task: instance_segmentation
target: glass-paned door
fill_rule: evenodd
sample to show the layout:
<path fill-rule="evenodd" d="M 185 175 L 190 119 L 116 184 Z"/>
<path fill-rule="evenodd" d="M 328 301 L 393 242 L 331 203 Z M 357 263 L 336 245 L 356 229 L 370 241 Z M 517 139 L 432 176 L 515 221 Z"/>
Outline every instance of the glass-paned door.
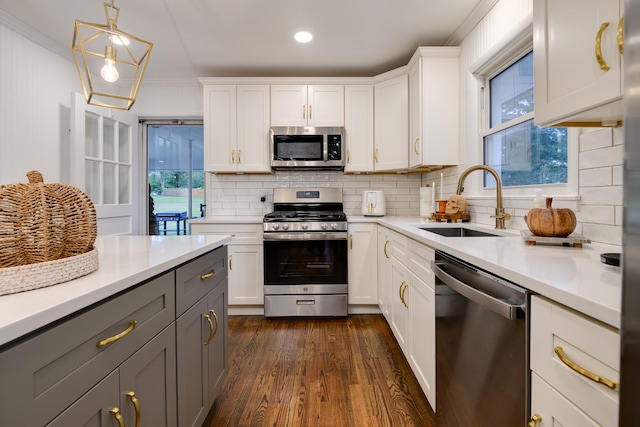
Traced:
<path fill-rule="evenodd" d="M 87 105 L 81 94 L 74 94 L 72 103 L 71 148 L 72 157 L 71 168 L 71 183 L 86 192 L 93 202 L 96 208 L 99 235 L 120 234 L 139 234 L 140 205 L 135 196 L 140 191 L 137 185 L 140 168 L 138 162 L 138 117 L 128 112 L 111 110 L 106 108 Z"/>
<path fill-rule="evenodd" d="M 148 211 L 148 234 L 189 234 L 187 219 L 204 216 L 205 189 L 203 126 L 201 121 L 149 121 L 143 123 L 143 133 L 146 137 L 147 159 L 147 175 L 149 196 Z"/>

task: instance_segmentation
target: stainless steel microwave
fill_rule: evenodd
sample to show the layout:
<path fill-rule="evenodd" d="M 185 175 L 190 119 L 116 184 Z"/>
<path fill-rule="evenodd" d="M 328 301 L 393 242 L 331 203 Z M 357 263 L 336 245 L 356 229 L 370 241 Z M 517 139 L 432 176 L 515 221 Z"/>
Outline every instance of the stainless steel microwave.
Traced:
<path fill-rule="evenodd" d="M 344 170 L 345 164 L 344 127 L 272 127 L 270 133 L 270 145 L 271 167 L 276 170 L 289 169 L 328 170 Z"/>

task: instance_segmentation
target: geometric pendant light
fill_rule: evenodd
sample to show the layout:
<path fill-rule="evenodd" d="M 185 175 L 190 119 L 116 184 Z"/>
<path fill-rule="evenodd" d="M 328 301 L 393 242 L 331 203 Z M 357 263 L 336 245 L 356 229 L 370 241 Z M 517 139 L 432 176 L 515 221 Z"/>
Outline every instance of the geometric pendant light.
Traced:
<path fill-rule="evenodd" d="M 120 11 L 119 7 L 114 6 L 114 0 L 110 0 L 112 4 L 104 3 L 105 14 L 107 21 L 106 25 L 75 21 L 72 49 L 77 70 L 82 86 L 86 100 L 88 104 L 124 110 L 129 110 L 136 100 L 137 94 L 148 63 L 153 44 L 121 31 L 116 27 Z"/>

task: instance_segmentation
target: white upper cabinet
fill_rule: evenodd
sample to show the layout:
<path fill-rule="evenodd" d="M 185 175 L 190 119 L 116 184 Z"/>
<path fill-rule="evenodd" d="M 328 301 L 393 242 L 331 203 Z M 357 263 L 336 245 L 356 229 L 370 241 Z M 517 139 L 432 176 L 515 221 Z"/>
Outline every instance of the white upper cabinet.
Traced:
<path fill-rule="evenodd" d="M 407 170 L 408 164 L 408 75 L 404 74 L 380 82 L 375 85 L 375 144 L 374 153 L 375 171 Z"/>
<path fill-rule="evenodd" d="M 440 165 L 457 165 L 459 161 L 459 58 L 459 47 L 428 47 L 418 49 L 410 62 L 409 81 L 409 168 Z"/>
<path fill-rule="evenodd" d="M 364 85 L 349 85 L 345 86 L 345 125 L 346 159 L 345 172 L 374 172 L 374 94 L 373 85 Z"/>
<path fill-rule="evenodd" d="M 314 127 L 329 126 L 344 126 L 344 85 L 272 85 L 271 90 L 271 126 L 310 126 Z"/>
<path fill-rule="evenodd" d="M 268 143 L 269 131 L 269 85 L 204 85 L 204 134 L 205 170 L 212 172 L 270 172 L 270 167 L 268 159 L 269 147 Z"/>
<path fill-rule="evenodd" d="M 535 111 L 535 123 L 542 126 L 560 125 L 589 126 L 616 125 L 623 115 L 621 99 L 623 91 L 622 74 L 622 10 L 619 0 L 533 0 L 534 47 Z"/>

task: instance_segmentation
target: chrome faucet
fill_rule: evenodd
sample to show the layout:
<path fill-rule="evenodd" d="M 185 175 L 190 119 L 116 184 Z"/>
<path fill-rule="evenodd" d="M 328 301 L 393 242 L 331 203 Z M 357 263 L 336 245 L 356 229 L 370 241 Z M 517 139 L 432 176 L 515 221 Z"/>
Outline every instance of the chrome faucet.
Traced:
<path fill-rule="evenodd" d="M 492 174 L 496 181 L 496 204 L 495 215 L 490 217 L 495 218 L 495 229 L 506 229 L 505 224 L 505 220 L 509 220 L 512 216 L 509 214 L 504 212 L 502 194 L 502 182 L 500 176 L 493 168 L 483 165 L 474 165 L 465 170 L 459 177 L 456 193 L 459 196 L 463 190 L 463 184 L 467 176 L 472 172 L 476 170 L 483 170 Z"/>

